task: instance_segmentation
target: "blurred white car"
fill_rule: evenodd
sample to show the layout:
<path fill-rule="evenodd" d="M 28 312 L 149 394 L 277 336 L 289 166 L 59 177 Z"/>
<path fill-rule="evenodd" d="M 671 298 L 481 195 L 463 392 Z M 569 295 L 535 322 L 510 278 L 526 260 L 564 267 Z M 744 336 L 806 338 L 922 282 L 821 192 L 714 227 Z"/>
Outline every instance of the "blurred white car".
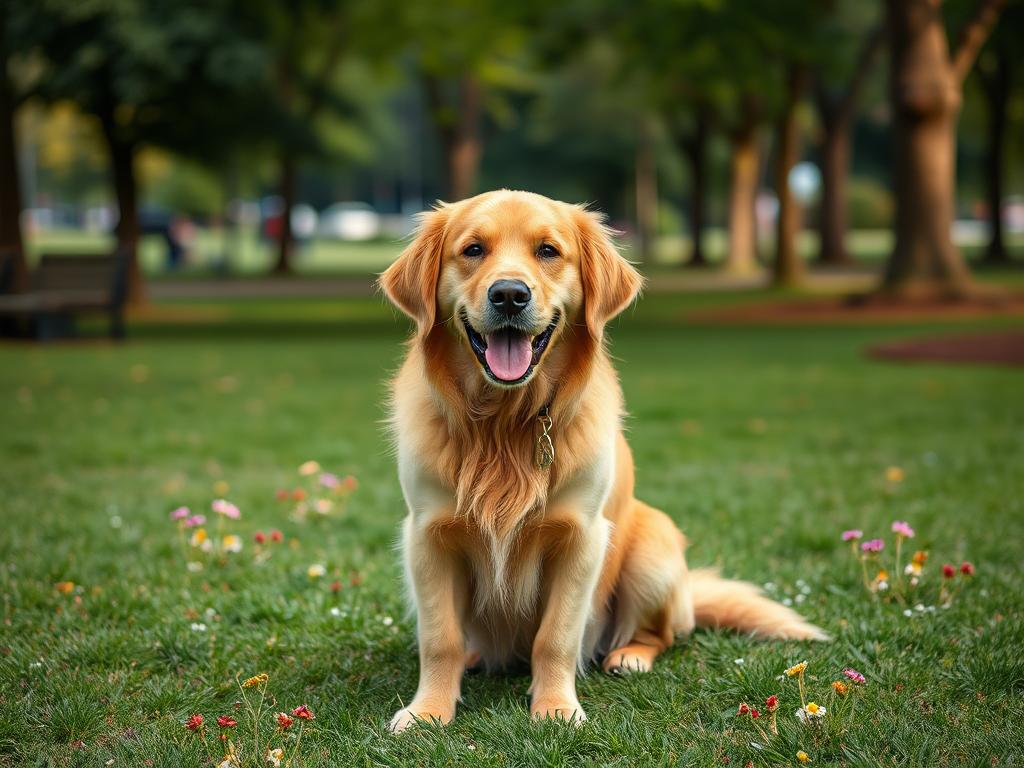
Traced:
<path fill-rule="evenodd" d="M 374 239 L 381 234 L 381 217 L 370 205 L 358 202 L 345 202 L 332 205 L 323 211 L 319 217 L 318 233 L 322 238 L 352 241 L 362 241 Z"/>

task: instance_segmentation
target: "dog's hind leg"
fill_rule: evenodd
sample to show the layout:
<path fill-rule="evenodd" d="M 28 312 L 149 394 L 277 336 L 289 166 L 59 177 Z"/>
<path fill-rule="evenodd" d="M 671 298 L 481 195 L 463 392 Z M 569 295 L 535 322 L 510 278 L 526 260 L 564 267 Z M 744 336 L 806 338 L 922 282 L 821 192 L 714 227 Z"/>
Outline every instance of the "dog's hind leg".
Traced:
<path fill-rule="evenodd" d="M 615 587 L 612 649 L 605 657 L 603 667 L 607 672 L 622 673 L 650 670 L 656 657 L 671 646 L 675 634 L 692 632 L 694 619 L 684 554 L 686 540 L 666 514 L 634 500 L 633 531 L 624 554 L 619 581 Z"/>

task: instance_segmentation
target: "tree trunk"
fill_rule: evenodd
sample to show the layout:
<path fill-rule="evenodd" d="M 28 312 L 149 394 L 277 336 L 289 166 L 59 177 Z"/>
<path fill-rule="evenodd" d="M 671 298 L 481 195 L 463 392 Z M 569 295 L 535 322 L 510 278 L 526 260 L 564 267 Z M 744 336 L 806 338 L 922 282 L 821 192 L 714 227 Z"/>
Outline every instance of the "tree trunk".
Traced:
<path fill-rule="evenodd" d="M 292 228 L 291 219 L 296 196 L 296 161 L 294 155 L 286 150 L 282 155 L 280 160 L 279 195 L 281 199 L 281 217 L 277 258 L 274 269 L 275 273 L 280 275 L 289 274 L 293 271 L 293 259 L 295 244 Z"/>
<path fill-rule="evenodd" d="M 819 103 L 819 114 L 824 134 L 821 151 L 822 192 L 819 217 L 819 246 L 818 263 L 833 265 L 849 264 L 850 258 L 846 246 L 846 234 L 848 226 L 848 184 L 851 138 L 851 121 L 847 115 L 836 109 L 831 109 Z"/>
<path fill-rule="evenodd" d="M 642 263 L 648 263 L 652 257 L 657 231 L 657 210 L 658 204 L 657 171 L 651 126 L 645 120 L 639 129 L 635 160 L 635 198 L 638 260 Z"/>
<path fill-rule="evenodd" d="M 16 104 L 12 86 L 7 75 L 6 53 L 0 47 L 0 252 L 5 252 L 11 260 L 10 289 L 16 292 L 26 288 L 28 275 L 20 224 L 22 206 L 16 147 L 15 122 Z"/>
<path fill-rule="evenodd" d="M 136 148 L 134 142 L 123 137 L 114 117 L 113 107 L 101 111 L 100 118 L 109 151 L 119 215 L 116 233 L 118 248 L 127 250 L 129 262 L 127 276 L 127 303 L 138 305 L 145 302 L 144 284 L 138 257 L 138 250 L 140 235 L 137 198 L 137 183 L 134 166 Z"/>
<path fill-rule="evenodd" d="M 806 72 L 801 65 L 791 64 L 787 75 L 786 100 L 777 127 L 777 144 L 775 174 L 775 187 L 779 205 L 776 226 L 776 255 L 773 273 L 773 283 L 777 286 L 793 286 L 801 282 L 804 271 L 804 264 L 798 253 L 796 240 L 800 225 L 800 208 L 790 188 L 789 173 L 799 160 L 800 144 L 797 111 L 806 83 Z"/>
<path fill-rule="evenodd" d="M 966 298 L 978 293 L 968 268 L 951 238 L 955 203 L 955 161 L 956 123 L 962 99 L 962 81 L 993 24 L 1002 4 L 1001 0 L 980 3 L 978 17 L 965 28 L 959 49 L 951 60 L 939 0 L 888 0 L 887 5 L 891 52 L 890 97 L 893 116 L 893 148 L 896 202 L 895 243 L 880 289 L 882 293 L 901 298 L 946 299 Z"/>
<path fill-rule="evenodd" d="M 703 245 L 703 237 L 706 219 L 706 200 L 707 190 L 706 167 L 707 143 L 709 131 L 709 118 L 705 111 L 699 110 L 696 115 L 693 132 L 682 141 L 683 152 L 689 164 L 691 185 L 689 205 L 692 248 L 688 265 L 694 267 L 704 267 L 708 264 Z"/>
<path fill-rule="evenodd" d="M 731 147 L 728 234 L 728 247 L 725 268 L 730 272 L 740 274 L 754 273 L 758 269 L 756 244 L 757 232 L 755 208 L 759 168 L 759 153 L 756 124 L 753 120 L 745 120 L 745 124 L 730 137 Z"/>
<path fill-rule="evenodd" d="M 459 94 L 458 120 L 448 159 L 449 181 L 449 195 L 451 200 L 460 200 L 472 196 L 477 190 L 477 183 L 482 152 L 481 130 L 482 110 L 482 93 L 479 83 L 474 77 L 466 76 L 461 78 L 458 84 Z"/>
<path fill-rule="evenodd" d="M 1003 237 L 1002 205 L 1004 186 L 1005 140 L 1008 114 L 1007 109 L 1010 93 L 1010 66 L 1006 52 L 1001 49 L 994 52 L 994 70 L 988 74 L 983 71 L 981 79 L 988 107 L 988 134 L 985 160 L 987 208 L 990 226 L 990 238 L 984 260 L 991 263 L 1006 263 L 1009 259 Z"/>

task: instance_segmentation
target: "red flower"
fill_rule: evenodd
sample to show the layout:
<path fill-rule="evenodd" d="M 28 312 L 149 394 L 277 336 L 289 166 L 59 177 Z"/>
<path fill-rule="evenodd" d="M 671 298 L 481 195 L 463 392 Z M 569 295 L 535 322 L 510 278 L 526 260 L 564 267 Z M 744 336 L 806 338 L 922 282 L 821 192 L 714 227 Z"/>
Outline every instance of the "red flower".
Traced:
<path fill-rule="evenodd" d="M 305 490 L 301 488 L 296 488 L 292 493 L 292 498 L 297 501 L 301 501 L 305 499 L 307 495 Z"/>
<path fill-rule="evenodd" d="M 358 485 L 356 478 L 350 475 L 345 477 L 343 481 L 343 485 L 347 490 L 351 491 L 356 489 Z"/>
<path fill-rule="evenodd" d="M 750 714 L 752 719 L 755 719 L 759 717 L 760 713 L 756 708 L 752 708 Z"/>
<path fill-rule="evenodd" d="M 765 705 L 768 712 L 773 712 L 777 709 L 778 705 L 778 700 L 777 695 L 770 695 L 765 701 Z"/>
<path fill-rule="evenodd" d="M 257 531 L 254 535 L 254 541 L 258 544 L 263 545 L 266 541 L 266 535 L 261 531 Z"/>
<path fill-rule="evenodd" d="M 960 569 L 960 573 L 966 576 L 973 576 L 975 570 L 973 564 L 966 561 L 961 564 Z"/>
<path fill-rule="evenodd" d="M 949 564 L 944 564 L 942 567 L 942 573 L 944 578 L 949 579 L 953 578 L 956 572 L 955 568 Z"/>
<path fill-rule="evenodd" d="M 336 580 L 331 583 L 330 588 L 331 592 L 337 593 L 341 591 L 342 587 L 340 580 Z"/>
<path fill-rule="evenodd" d="M 280 530 L 275 529 L 270 532 L 270 538 L 272 542 L 279 543 L 283 540 L 283 535 Z"/>
<path fill-rule="evenodd" d="M 291 727 L 294 723 L 294 719 L 284 712 L 277 713 L 277 721 L 278 725 L 282 730 L 286 730 Z"/>
<path fill-rule="evenodd" d="M 286 489 L 278 489 L 275 494 L 276 498 L 280 501 L 284 501 L 288 500 L 290 496 L 290 492 Z"/>
<path fill-rule="evenodd" d="M 293 710 L 291 714 L 298 718 L 306 720 L 311 720 L 315 719 L 314 714 L 310 711 L 306 705 L 301 705 Z"/>
<path fill-rule="evenodd" d="M 738 708 L 737 712 L 737 716 L 747 715 L 750 711 L 750 708 L 746 702 L 741 702 Z"/>
<path fill-rule="evenodd" d="M 217 722 L 220 727 L 225 728 L 231 728 L 237 726 L 237 721 L 228 715 L 224 715 L 217 718 Z"/>
<path fill-rule="evenodd" d="M 184 724 L 187 729 L 194 731 L 201 729 L 205 720 L 202 715 L 197 713 L 188 718 Z"/>

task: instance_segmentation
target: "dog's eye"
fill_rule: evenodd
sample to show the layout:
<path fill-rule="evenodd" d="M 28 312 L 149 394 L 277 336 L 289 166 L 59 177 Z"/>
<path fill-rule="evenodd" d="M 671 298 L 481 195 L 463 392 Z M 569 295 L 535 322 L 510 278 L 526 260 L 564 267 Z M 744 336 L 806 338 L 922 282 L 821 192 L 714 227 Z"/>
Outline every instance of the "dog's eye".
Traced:
<path fill-rule="evenodd" d="M 470 258 L 478 258 L 484 256 L 484 248 L 478 243 L 472 243 L 464 248 L 462 252 L 463 255 Z"/>
<path fill-rule="evenodd" d="M 539 247 L 537 253 L 542 258 L 548 259 L 555 258 L 559 255 L 558 250 L 552 245 L 548 243 L 542 243 Z"/>

